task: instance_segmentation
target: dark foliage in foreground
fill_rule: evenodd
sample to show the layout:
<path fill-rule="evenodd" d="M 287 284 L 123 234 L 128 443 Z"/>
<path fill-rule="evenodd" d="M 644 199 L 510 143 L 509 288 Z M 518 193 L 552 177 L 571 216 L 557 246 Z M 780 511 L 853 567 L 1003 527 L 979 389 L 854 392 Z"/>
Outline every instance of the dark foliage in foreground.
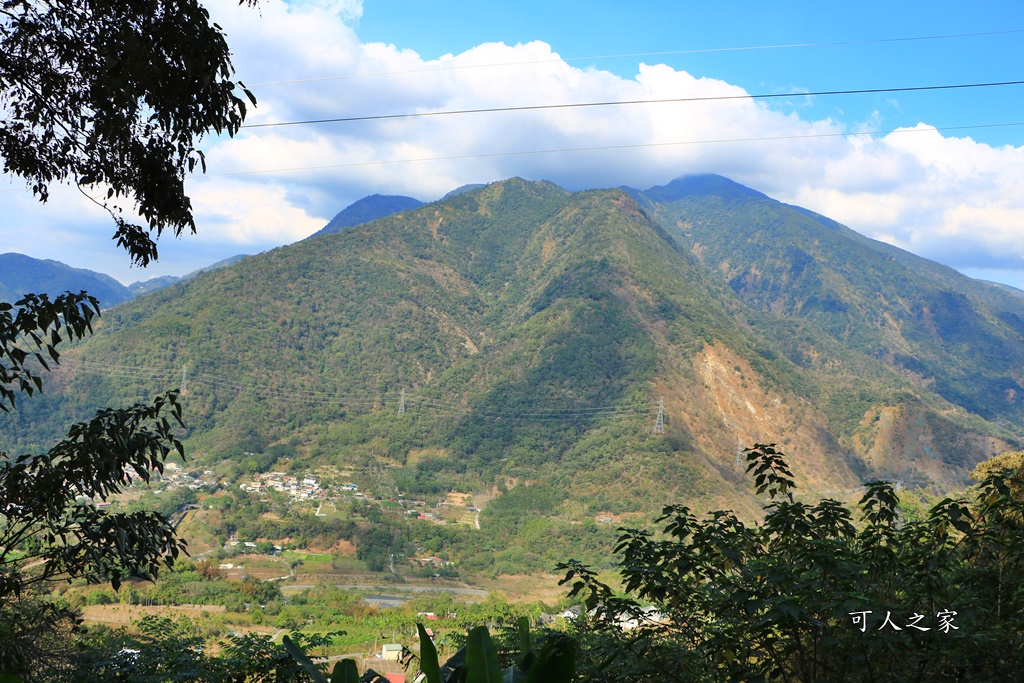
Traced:
<path fill-rule="evenodd" d="M 158 257 L 155 239 L 166 229 L 176 235 L 195 229 L 191 203 L 184 190 L 184 175 L 205 166 L 205 159 L 195 143 L 209 131 L 234 135 L 242 125 L 248 103 L 256 103 L 251 93 L 230 79 L 233 73 L 228 46 L 221 28 L 210 21 L 209 11 L 195 0 L 101 0 L 85 3 L 68 0 L 7 0 L 0 11 L 0 154 L 4 172 L 24 178 L 40 201 L 47 201 L 51 184 L 64 183 L 106 192 L 104 199 L 92 199 L 111 213 L 117 226 L 114 238 L 141 267 Z M 126 221 L 124 202 L 146 223 L 143 227 Z"/>
<path fill-rule="evenodd" d="M 770 496 L 763 522 L 748 525 L 726 510 L 698 519 L 686 506 L 668 506 L 659 521 L 665 523 L 663 536 L 639 529 L 624 529 L 617 548 L 625 596 L 617 594 L 584 565 L 573 561 L 563 565 L 573 595 L 584 595 L 586 609 L 577 628 L 587 651 L 581 664 L 592 680 L 641 681 L 1013 681 L 1024 667 L 1024 590 L 1024 499 L 1020 469 L 991 470 L 980 483 L 972 500 L 943 499 L 920 521 L 901 521 L 895 488 L 887 482 L 868 482 L 859 506 L 861 525 L 841 502 L 827 499 L 812 505 L 795 500 L 793 476 L 775 446 L 759 444 L 748 450 L 748 470 L 753 472 L 758 493 Z"/>
<path fill-rule="evenodd" d="M 181 409 L 174 391 L 145 404 L 98 411 L 92 419 L 72 425 L 64 439 L 42 454 L 0 455 L 0 673 L 39 677 L 41 669 L 62 669 L 66 654 L 62 637 L 75 628 L 74 616 L 56 606 L 37 602 L 32 593 L 56 580 L 83 578 L 92 583 L 110 582 L 115 591 L 127 577 L 155 577 L 162 566 L 171 566 L 184 547 L 167 519 L 155 512 L 110 513 L 94 505 L 122 491 L 133 477 L 148 480 L 152 471 L 160 472 L 169 453 L 184 451 L 173 430 L 181 424 Z M 64 294 L 51 301 L 46 295 L 28 295 L 14 305 L 0 303 L 0 411 L 11 411 L 19 394 L 29 396 L 42 389 L 42 373 L 59 362 L 58 345 L 86 336 L 99 309 L 95 299 L 84 294 Z"/>

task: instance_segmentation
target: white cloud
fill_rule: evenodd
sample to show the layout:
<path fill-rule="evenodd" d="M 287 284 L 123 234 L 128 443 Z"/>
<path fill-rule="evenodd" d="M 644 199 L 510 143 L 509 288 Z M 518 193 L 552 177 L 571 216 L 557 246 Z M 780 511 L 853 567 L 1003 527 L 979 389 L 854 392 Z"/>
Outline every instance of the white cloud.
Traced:
<path fill-rule="evenodd" d="M 1004 147 L 997 148 L 965 138 L 945 137 L 933 128 L 922 124 L 869 141 L 853 144 L 848 152 L 827 160 L 822 184 L 808 183 L 786 198 L 841 221 L 866 233 L 959 268 L 983 268 L 1012 263 L 1024 271 L 1024 148 Z"/>
<path fill-rule="evenodd" d="M 197 213 L 197 240 L 209 242 L 226 242 L 248 247 L 292 242 L 308 236 L 323 226 L 325 221 L 310 215 L 287 198 L 288 188 L 282 185 L 260 186 L 231 179 L 219 179 L 215 182 L 202 180 L 195 183 L 188 189 Z"/>
<path fill-rule="evenodd" d="M 359 19 L 363 13 L 363 5 L 362 0 L 291 0 L 290 4 L 301 10 L 310 11 L 321 11 L 340 18 L 344 21 L 351 22 Z"/>

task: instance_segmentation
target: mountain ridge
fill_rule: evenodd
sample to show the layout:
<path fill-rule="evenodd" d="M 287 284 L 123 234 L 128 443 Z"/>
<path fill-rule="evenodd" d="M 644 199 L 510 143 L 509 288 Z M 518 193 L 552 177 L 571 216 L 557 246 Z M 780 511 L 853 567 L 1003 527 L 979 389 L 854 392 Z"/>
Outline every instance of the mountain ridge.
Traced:
<path fill-rule="evenodd" d="M 670 191 L 598 190 L 570 193 L 550 183 L 506 180 L 383 218 L 266 252 L 167 290 L 156 291 L 105 314 L 96 337 L 70 351 L 49 395 L 1 427 L 4 440 L 35 444 L 59 416 L 85 415 L 96 406 L 143 398 L 188 370 L 188 446 L 201 459 L 237 458 L 287 442 L 298 451 L 293 466 L 326 462 L 390 468 L 389 482 L 400 490 L 484 489 L 502 481 L 543 482 L 582 502 L 586 510 L 632 514 L 682 500 L 756 511 L 743 482 L 741 447 L 774 440 L 792 454 L 794 469 L 811 490 L 853 489 L 867 476 L 884 476 L 922 485 L 959 486 L 975 463 L 1022 441 L 1014 401 L 982 405 L 991 419 L 964 410 L 961 396 L 933 378 L 935 370 L 977 361 L 994 382 L 1012 379 L 1005 366 L 929 339 L 922 313 L 906 302 L 890 305 L 864 294 L 877 268 L 897 261 L 911 291 L 939 295 L 944 271 L 913 267 L 914 258 L 896 259 L 809 214 L 725 179 L 704 176 L 698 184 L 679 179 Z M 1024 315 L 1024 308 L 951 279 L 984 324 L 979 329 L 1002 344 L 1009 328 L 998 314 Z M 658 398 L 665 399 L 666 433 L 651 433 Z M 871 277 L 851 273 L 843 256 L 865 260 Z M 941 311 L 931 316 L 937 332 L 953 333 Z M 397 417 L 396 404 L 403 390 L 408 411 Z M 120 367 L 118 378 L 102 374 L 108 367 Z M 902 326 L 885 322 L 899 312 Z"/>
<path fill-rule="evenodd" d="M 12 303 L 27 293 L 47 293 L 54 296 L 65 291 L 77 291 L 85 290 L 99 299 L 104 308 L 116 305 L 132 297 L 128 288 L 110 276 L 86 269 L 78 268 L 50 259 L 36 259 L 23 254 L 11 252 L 0 254 L 0 301 Z"/>
<path fill-rule="evenodd" d="M 26 293 L 46 292 L 52 294 L 68 291 L 87 291 L 98 298 L 103 308 L 109 308 L 140 295 L 189 280 L 199 274 L 234 264 L 249 255 L 240 254 L 223 259 L 180 276 L 161 276 L 124 285 L 109 275 L 86 269 L 76 268 L 54 260 L 35 258 L 13 252 L 0 255 L 0 300 L 12 303 Z M 424 203 L 411 197 L 375 194 L 358 200 L 341 211 L 315 235 L 332 233 L 364 222 L 420 206 Z"/>
<path fill-rule="evenodd" d="M 1014 399 L 1021 388 L 1012 370 L 1024 361 L 1024 347 L 1019 338 L 1021 308 L 1016 298 L 962 275 L 951 269 L 864 236 L 805 210 L 795 212 L 813 218 L 813 223 L 790 219 L 782 231 L 773 227 L 770 235 L 748 216 L 777 201 L 766 198 L 725 206 L 714 222 L 694 223 L 686 221 L 693 204 L 688 200 L 657 205 L 661 222 L 672 225 L 670 231 L 704 259 L 709 267 L 722 273 L 732 289 L 754 307 L 812 319 L 836 339 L 847 339 L 913 373 L 923 369 L 935 380 L 941 395 L 987 418 L 1009 410 L 1017 421 L 1024 417 L 1024 405 Z M 1010 390 L 1015 394 L 1004 406 L 992 394 Z M 990 373 L 988 382 L 979 383 L 974 376 L 978 371 Z M 942 376 L 954 370 L 954 382 Z M 828 236 L 814 226 L 820 226 L 832 234 Z"/>

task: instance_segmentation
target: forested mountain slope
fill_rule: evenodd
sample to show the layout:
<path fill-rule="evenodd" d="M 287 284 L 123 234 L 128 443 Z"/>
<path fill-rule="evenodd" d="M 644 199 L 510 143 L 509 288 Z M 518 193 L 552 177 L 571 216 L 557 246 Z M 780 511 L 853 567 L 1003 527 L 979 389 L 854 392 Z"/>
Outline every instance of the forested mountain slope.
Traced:
<path fill-rule="evenodd" d="M 970 279 L 949 268 L 863 236 L 831 220 L 801 208 L 787 206 L 719 176 L 693 176 L 643 192 L 630 191 L 672 235 L 754 309 L 808 324 L 848 349 L 877 360 L 900 373 L 914 399 L 906 396 L 898 413 L 866 409 L 860 395 L 873 378 L 863 377 L 832 394 L 833 416 L 845 420 L 844 434 L 858 433 L 859 440 L 850 442 L 863 448 L 881 432 L 891 432 L 894 418 L 904 440 L 932 444 L 936 430 L 948 431 L 925 412 L 921 423 L 920 398 L 934 393 L 952 405 L 1020 434 L 1024 411 L 1021 393 L 1024 380 L 1024 302 L 1011 291 Z M 836 366 L 837 357 L 820 346 L 820 341 L 780 333 L 789 359 L 819 375 L 855 377 L 859 371 Z M 893 459 L 887 468 L 912 466 L 900 453 L 879 442 L 874 456 Z M 947 442 L 953 435 L 945 434 L 937 440 Z M 919 455 L 928 455 L 929 448 L 921 448 Z"/>
<path fill-rule="evenodd" d="M 521 497 L 517 509 L 573 521 L 605 513 L 643 518 L 666 502 L 681 502 L 755 510 L 736 454 L 739 446 L 774 441 L 789 453 L 804 491 L 851 491 L 866 477 L 885 476 L 948 486 L 959 484 L 977 461 L 1018 442 L 1020 414 L 1009 383 L 1021 347 L 1010 333 L 1022 307 L 992 288 L 977 294 L 967 279 L 720 178 L 706 178 L 647 191 L 603 190 L 571 194 L 553 185 L 510 179 L 334 234 L 315 236 L 136 299 L 106 313 L 94 338 L 72 350 L 43 397 L 0 419 L 0 448 L 25 449 L 49 441 L 68 420 L 188 382 L 184 399 L 192 457 L 250 459 L 252 453 L 287 452 L 294 464 L 344 464 L 374 471 L 385 486 L 413 493 L 493 489 Z M 997 397 L 971 385 L 965 372 L 972 362 Z M 665 434 L 652 433 L 660 398 L 664 398 Z M 958 327 L 957 315 L 975 316 Z"/>

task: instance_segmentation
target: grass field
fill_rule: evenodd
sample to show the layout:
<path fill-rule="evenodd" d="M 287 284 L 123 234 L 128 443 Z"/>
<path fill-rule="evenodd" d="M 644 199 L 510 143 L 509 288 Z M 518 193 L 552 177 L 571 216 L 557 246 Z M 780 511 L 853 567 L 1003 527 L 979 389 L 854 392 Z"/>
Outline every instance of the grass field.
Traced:
<path fill-rule="evenodd" d="M 345 512 L 339 511 L 335 503 L 325 500 L 319 508 L 320 514 L 327 519 L 332 520 L 340 520 L 347 519 L 349 516 Z"/>
<path fill-rule="evenodd" d="M 332 563 L 335 571 L 341 573 L 362 573 L 368 571 L 364 562 L 351 555 L 343 555 L 341 556 L 334 556 Z"/>
<path fill-rule="evenodd" d="M 311 574 L 320 574 L 331 573 L 335 570 L 332 565 L 332 555 L 324 553 L 309 553 L 293 551 L 286 551 L 280 556 L 289 564 L 299 559 L 303 563 L 294 568 L 296 575 Z"/>
<path fill-rule="evenodd" d="M 145 616 L 152 615 L 164 616 L 176 619 L 183 616 L 193 619 L 201 619 L 204 615 L 224 614 L 226 610 L 223 606 L 213 605 L 151 606 L 143 605 L 111 604 L 109 605 L 90 605 L 82 608 L 82 616 L 84 621 L 88 623 L 99 623 L 111 626 L 126 625 L 138 620 Z M 270 629 L 259 627 L 254 630 L 261 631 L 266 631 Z"/>
<path fill-rule="evenodd" d="M 564 577 L 553 575 L 541 575 L 537 576 L 523 575 L 503 575 L 493 579 L 476 579 L 474 582 L 479 588 L 502 595 L 509 601 L 515 603 L 540 601 L 550 605 L 558 603 L 568 592 L 566 588 L 558 585 L 558 581 Z"/>

